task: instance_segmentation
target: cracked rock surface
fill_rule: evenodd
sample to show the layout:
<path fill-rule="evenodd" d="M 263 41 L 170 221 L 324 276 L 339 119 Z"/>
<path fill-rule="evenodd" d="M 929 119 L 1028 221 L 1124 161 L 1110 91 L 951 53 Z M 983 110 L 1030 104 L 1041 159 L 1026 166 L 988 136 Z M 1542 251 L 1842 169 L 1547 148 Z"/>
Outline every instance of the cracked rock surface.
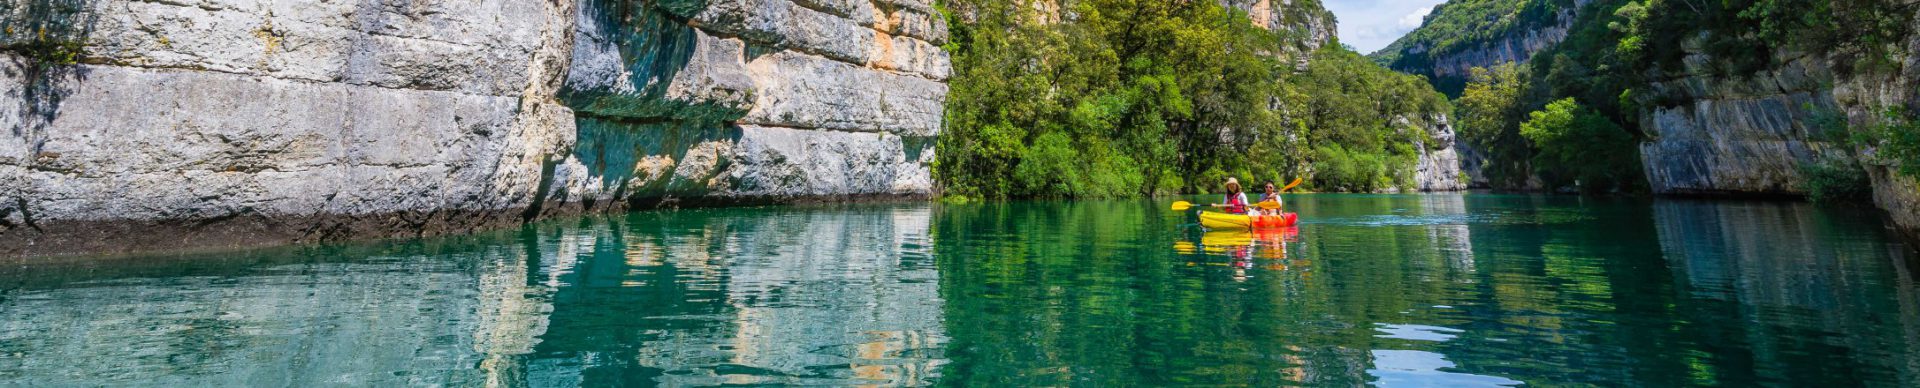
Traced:
<path fill-rule="evenodd" d="M 926 195 L 931 191 L 931 139 L 938 135 L 951 63 L 942 49 L 948 28 L 928 2 L 919 0 L 379 0 L 358 2 L 227 0 L 0 0 L 0 241 L 0 258 L 271 245 L 359 238 L 434 235 L 518 224 L 554 215 L 618 210 L 663 200 L 699 199 L 719 203 Z M 34 50 L 26 47 L 72 47 L 69 51 Z"/>

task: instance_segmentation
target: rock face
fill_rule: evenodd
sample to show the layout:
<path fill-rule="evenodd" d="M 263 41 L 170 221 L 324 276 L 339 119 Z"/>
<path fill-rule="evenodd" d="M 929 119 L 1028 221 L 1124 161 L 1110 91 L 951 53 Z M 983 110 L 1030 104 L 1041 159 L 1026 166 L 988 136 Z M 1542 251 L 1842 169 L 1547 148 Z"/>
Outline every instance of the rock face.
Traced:
<path fill-rule="evenodd" d="M 1543 50 L 1565 39 L 1576 16 L 1576 8 L 1568 8 L 1555 13 L 1554 22 L 1537 29 L 1517 30 L 1500 37 L 1460 51 L 1433 56 L 1430 69 L 1395 69 L 1405 71 L 1425 70 L 1424 74 L 1437 79 L 1464 80 L 1471 75 L 1471 69 L 1478 67 L 1490 67 L 1505 63 L 1525 62 L 1536 52 Z M 1425 54 L 1428 48 L 1418 45 L 1406 48 L 1408 53 Z"/>
<path fill-rule="evenodd" d="M 1860 162 L 1871 183 L 1874 202 L 1911 236 L 1920 230 L 1920 183 L 1892 172 L 1897 167 L 1867 156 L 1875 151 L 1836 141 L 1813 121 L 1817 115 L 1838 113 L 1852 125 L 1874 125 L 1886 107 L 1920 107 L 1920 55 L 1920 36 L 1909 36 L 1901 44 L 1894 69 L 1838 74 L 1836 58 L 1785 51 L 1772 53 L 1779 65 L 1749 75 L 1728 77 L 1714 76 L 1709 67 L 1717 60 L 1706 54 L 1698 38 L 1682 43 L 1688 54 L 1684 74 L 1669 74 L 1669 80 L 1653 84 L 1648 100 L 1679 102 L 1657 106 L 1644 112 L 1641 120 L 1650 137 L 1641 147 L 1649 182 L 1657 194 L 1805 195 L 1801 165 L 1824 162 Z"/>
<path fill-rule="evenodd" d="M 1337 29 L 1335 16 L 1316 0 L 1219 0 L 1221 5 L 1246 12 L 1255 26 L 1279 32 L 1297 44 L 1282 48 L 1280 55 L 1293 59 L 1302 66 L 1312 53 L 1333 40 Z"/>
<path fill-rule="evenodd" d="M 950 61 L 938 45 L 946 40 L 947 26 L 926 0 L 793 0 L 659 1 L 583 0 L 579 8 L 570 71 L 558 96 L 576 111 L 580 145 L 555 167 L 552 195 L 582 197 L 561 202 L 620 205 L 640 201 L 692 198 L 712 200 L 781 200 L 859 196 L 907 196 L 928 194 L 933 188 L 929 166 L 934 138 L 940 130 Z"/>
<path fill-rule="evenodd" d="M 1911 36 L 1901 43 L 1904 54 L 1897 58 L 1899 71 L 1885 74 L 1870 74 L 1849 78 L 1835 84 L 1832 94 L 1851 120 L 1866 120 L 1877 118 L 1885 107 L 1906 107 L 1910 113 L 1920 106 L 1920 36 Z M 1868 157 L 1863 164 L 1872 185 L 1872 196 L 1877 206 L 1886 210 L 1896 224 L 1900 225 L 1909 238 L 1920 240 L 1920 181 L 1894 173 L 1897 167 Z M 1875 150 L 1867 149 L 1858 153 L 1871 155 Z M 1916 20 L 1920 20 L 1920 15 L 1915 15 Z"/>
<path fill-rule="evenodd" d="M 1525 62 L 1535 53 L 1550 47 L 1565 39 L 1582 10 L 1592 0 L 1534 0 L 1541 2 L 1554 3 L 1557 9 L 1541 21 L 1534 23 L 1518 23 L 1524 27 L 1509 29 L 1490 38 L 1480 38 L 1448 47 L 1434 47 L 1437 43 L 1417 33 L 1411 34 L 1370 55 L 1395 70 L 1429 77 L 1439 90 L 1450 95 L 1458 95 L 1475 67 L 1491 67 L 1505 63 Z M 1448 12 L 1519 12 L 1505 9 L 1496 10 L 1474 9 L 1455 11 L 1452 7 L 1486 7 L 1485 3 L 1458 5 L 1449 3 L 1438 6 L 1428 18 L 1433 18 Z M 1512 18 L 1519 15 L 1510 14 L 1503 17 Z M 1476 34 L 1486 33 L 1481 31 L 1471 31 Z M 1481 23 L 1493 23 L 1493 19 Z"/>
<path fill-rule="evenodd" d="M 1661 194 L 1779 194 L 1802 195 L 1800 165 L 1823 160 L 1852 160 L 1851 151 L 1846 145 L 1822 141 L 1809 121 L 1819 111 L 1837 109 L 1828 85 L 1834 78 L 1818 58 L 1804 56 L 1787 61 L 1783 66 L 1747 77 L 1724 78 L 1711 76 L 1703 54 L 1699 60 L 1689 60 L 1690 73 L 1650 86 L 1661 99 L 1685 102 L 1674 106 L 1657 106 L 1643 112 L 1641 121 L 1649 139 L 1640 147 L 1651 189 Z"/>
<path fill-rule="evenodd" d="M 0 0 L 0 128 L 0 207 L 0 256 L 96 253 L 175 248 L 252 246 L 371 237 L 444 234 L 519 223 L 551 215 L 625 208 L 634 204 L 679 200 L 761 201 L 926 195 L 931 189 L 932 138 L 938 134 L 950 64 L 938 45 L 947 38 L 944 21 L 926 0 L 514 0 L 353 2 L 222 0 L 151 2 L 119 0 Z"/>
<path fill-rule="evenodd" d="M 1465 178 L 1461 156 L 1458 150 L 1459 141 L 1447 115 L 1442 113 L 1434 115 L 1427 120 L 1433 127 L 1429 130 L 1434 144 L 1416 143 L 1415 147 L 1420 153 L 1415 169 L 1414 180 L 1416 190 L 1423 191 L 1454 191 L 1467 190 L 1469 182 Z"/>

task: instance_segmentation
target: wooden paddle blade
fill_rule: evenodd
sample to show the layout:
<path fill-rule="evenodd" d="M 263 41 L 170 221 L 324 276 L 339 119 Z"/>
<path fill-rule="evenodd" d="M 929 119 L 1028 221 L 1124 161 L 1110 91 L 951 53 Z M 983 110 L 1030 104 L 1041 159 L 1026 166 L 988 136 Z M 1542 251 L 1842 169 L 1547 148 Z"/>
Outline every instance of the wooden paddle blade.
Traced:
<path fill-rule="evenodd" d="M 1171 206 L 1171 210 L 1175 211 L 1179 211 L 1186 210 L 1191 208 L 1192 204 L 1186 201 L 1175 201 Z"/>
<path fill-rule="evenodd" d="M 1303 182 L 1303 178 L 1295 178 L 1295 179 L 1283 187 L 1280 191 L 1285 191 L 1293 188 L 1297 186 Z"/>

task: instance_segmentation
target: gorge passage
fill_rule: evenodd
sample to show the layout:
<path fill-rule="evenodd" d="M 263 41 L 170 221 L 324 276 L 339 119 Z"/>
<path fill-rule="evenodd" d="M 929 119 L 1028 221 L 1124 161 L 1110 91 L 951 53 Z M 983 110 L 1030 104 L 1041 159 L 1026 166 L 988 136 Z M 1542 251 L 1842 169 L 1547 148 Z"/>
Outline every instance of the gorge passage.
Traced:
<path fill-rule="evenodd" d="M 33 256 L 252 246 L 472 232 L 564 215 L 664 206 L 897 198 L 1121 197 L 1206 192 L 1229 176 L 1255 181 L 1306 178 L 1311 191 L 1450 191 L 1480 185 L 1510 189 L 1698 195 L 1824 196 L 1830 187 L 1853 188 L 1844 201 L 1876 204 L 1911 231 L 1920 197 L 1903 165 L 1908 143 L 1879 134 L 1912 132 L 1895 112 L 1914 103 L 1912 3 L 1896 1 L 1806 1 L 1825 19 L 1788 20 L 1764 10 L 1792 5 L 1735 3 L 1680 12 L 1664 1 L 1455 1 L 1436 9 L 1422 27 L 1380 53 L 1365 57 L 1337 43 L 1333 16 L 1314 1 L 681 0 L 272 2 L 252 1 L 0 0 L 0 144 L 0 255 Z M 1509 97 L 1492 106 L 1466 91 L 1473 67 L 1495 68 L 1519 61 Z M 1784 25 L 1825 28 L 1807 41 L 1842 44 L 1835 50 L 1809 50 L 1780 32 Z M 1769 59 L 1728 64 L 1727 47 L 1773 52 Z M 1759 31 L 1751 40 L 1721 38 L 1744 29 Z"/>

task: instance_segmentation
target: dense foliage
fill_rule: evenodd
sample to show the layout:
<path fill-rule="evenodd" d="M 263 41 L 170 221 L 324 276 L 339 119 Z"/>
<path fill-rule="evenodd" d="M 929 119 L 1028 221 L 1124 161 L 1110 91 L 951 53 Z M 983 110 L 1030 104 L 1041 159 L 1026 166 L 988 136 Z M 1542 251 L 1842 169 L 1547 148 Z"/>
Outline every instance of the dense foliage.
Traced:
<path fill-rule="evenodd" d="M 1892 65 L 1890 45 L 1911 34 L 1914 4 L 1895 0 L 1639 0 L 1626 2 L 1620 13 L 1630 37 L 1620 54 L 1637 60 L 1642 67 L 1656 67 L 1671 71 L 1680 69 L 1690 46 L 1711 56 L 1715 61 L 1713 70 L 1722 75 L 1744 75 L 1776 65 L 1780 57 L 1772 54 L 1784 49 L 1814 54 L 1835 54 L 1837 71 L 1850 72 Z"/>
<path fill-rule="evenodd" d="M 1312 180 L 1316 189 L 1365 192 L 1412 185 L 1412 173 L 1422 145 L 1434 150 L 1451 145 L 1434 142 L 1427 131 L 1438 124 L 1451 109 L 1444 97 L 1431 89 L 1422 78 L 1397 73 L 1379 66 L 1358 54 L 1343 48 L 1329 47 L 1318 52 L 1305 72 L 1288 77 L 1282 107 L 1299 126 L 1293 132 L 1265 138 L 1278 143 L 1303 133 L 1312 151 L 1304 154 L 1313 171 Z M 1287 160 L 1286 155 L 1274 155 L 1261 160 Z"/>
<path fill-rule="evenodd" d="M 1368 190 L 1407 185 L 1418 152 L 1413 143 L 1430 144 L 1426 121 L 1449 110 L 1446 101 L 1418 78 L 1394 73 L 1336 45 L 1316 52 L 1304 71 L 1286 54 L 1304 48 L 1298 30 L 1284 27 L 1270 31 L 1254 26 L 1246 14 L 1211 1 L 1087 0 L 1063 3 L 1067 9 L 1051 8 L 1058 2 L 955 0 L 945 3 L 954 31 L 948 48 L 956 64 L 946 109 L 946 127 L 940 139 L 936 171 L 947 195 L 978 197 L 1107 197 L 1209 191 L 1226 177 L 1274 181 L 1311 175 L 1313 189 Z"/>
<path fill-rule="evenodd" d="M 1533 54 L 1529 62 L 1472 69 L 1465 79 L 1435 79 L 1436 88 L 1456 93 L 1461 135 L 1484 161 L 1482 173 L 1492 187 L 1504 189 L 1542 188 L 1548 189 L 1576 188 L 1586 191 L 1637 190 L 1642 186 L 1634 120 L 1639 106 L 1632 92 L 1646 81 L 1631 58 L 1616 52 L 1633 36 L 1631 12 L 1616 10 L 1633 2 L 1621 0 L 1596 0 L 1574 15 L 1563 42 Z M 1485 0 L 1481 1 L 1453 1 L 1433 11 L 1425 25 L 1375 55 L 1375 59 L 1407 72 L 1433 74 L 1433 59 L 1481 48 L 1561 22 L 1560 15 L 1577 4 L 1569 0 Z M 1551 118 L 1568 118 L 1567 125 L 1538 126 L 1531 136 L 1522 133 L 1522 123 L 1541 115 Z M 1548 104 L 1570 98 L 1556 110 Z"/>
<path fill-rule="evenodd" d="M 1811 201 L 1822 203 L 1839 203 L 1863 201 L 1870 197 L 1870 182 L 1864 170 L 1856 164 L 1843 161 L 1826 161 L 1804 164 L 1800 166 L 1802 190 L 1806 190 Z"/>
<path fill-rule="evenodd" d="M 1532 161 L 1534 171 L 1548 187 L 1571 187 L 1584 191 L 1597 191 L 1633 187 L 1641 180 L 1633 140 L 1627 133 L 1599 113 L 1579 105 L 1572 97 L 1554 101 L 1541 110 L 1530 113 L 1528 120 L 1520 125 L 1519 133 L 1534 145 L 1538 150 Z"/>
<path fill-rule="evenodd" d="M 1474 68 L 1472 79 L 1456 102 L 1461 126 L 1460 135 L 1488 162 L 1482 166 L 1482 172 L 1492 185 L 1499 188 L 1520 188 L 1525 186 L 1532 168 L 1528 164 L 1534 152 L 1533 148 L 1519 132 L 1521 122 L 1527 116 L 1530 89 L 1527 74 L 1523 69 L 1512 64 L 1504 64 L 1490 69 Z"/>
<path fill-rule="evenodd" d="M 1920 179 L 1920 120 L 1915 119 L 1914 115 L 1903 109 L 1897 108 L 1889 108 L 1882 112 L 1881 117 L 1873 120 L 1868 125 L 1852 127 L 1852 140 L 1855 145 L 1872 150 L 1864 159 L 1881 164 L 1894 166 L 1897 173 L 1913 178 Z"/>

